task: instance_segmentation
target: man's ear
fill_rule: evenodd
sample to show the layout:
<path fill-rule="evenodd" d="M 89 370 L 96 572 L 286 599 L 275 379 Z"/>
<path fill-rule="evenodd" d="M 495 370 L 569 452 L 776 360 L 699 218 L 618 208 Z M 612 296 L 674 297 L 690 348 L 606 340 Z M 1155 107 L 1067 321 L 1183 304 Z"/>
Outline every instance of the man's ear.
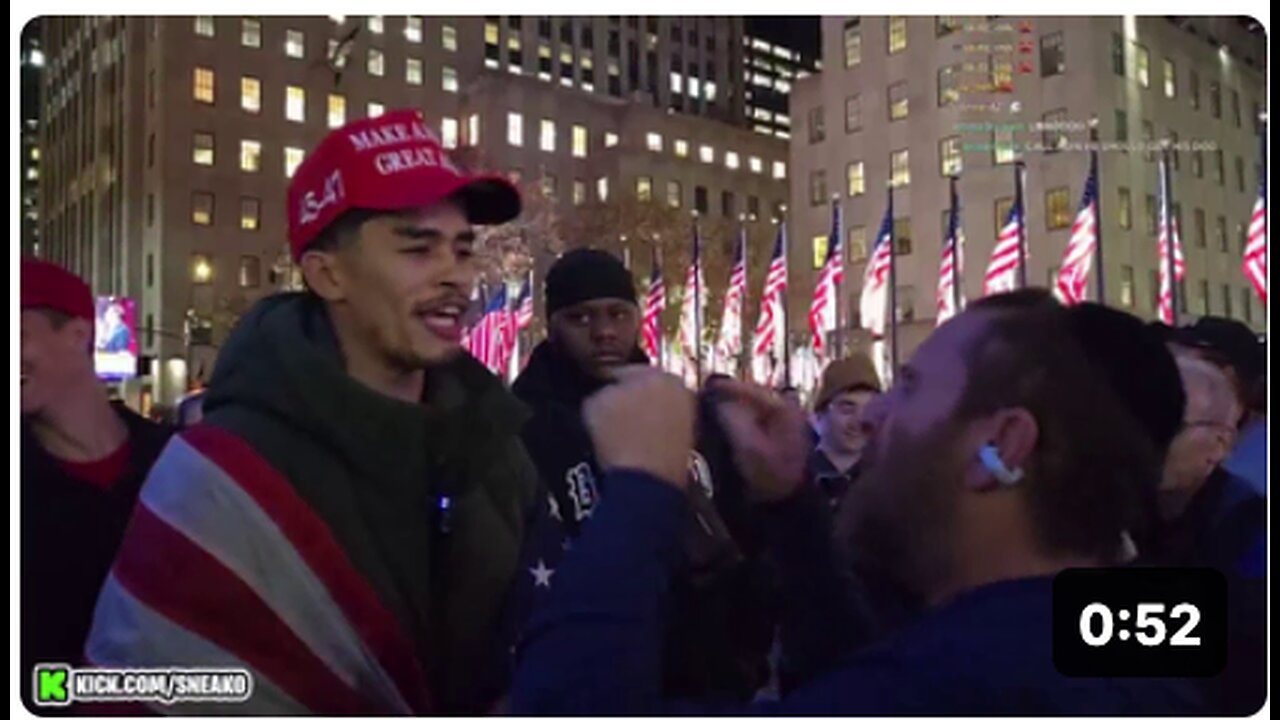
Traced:
<path fill-rule="evenodd" d="M 998 410 L 984 424 L 979 452 L 988 445 L 992 446 L 996 458 L 1010 474 L 1020 477 L 1030 459 L 1039 437 L 1039 427 L 1034 415 L 1024 408 L 1016 407 Z M 1001 482 L 977 453 L 975 455 L 966 474 L 966 487 L 981 491 L 1001 486 Z"/>
<path fill-rule="evenodd" d="M 319 250 L 307 250 L 300 259 L 300 267 L 307 286 L 317 295 L 328 302 L 340 302 L 346 299 L 348 288 L 347 276 L 339 253 Z"/>

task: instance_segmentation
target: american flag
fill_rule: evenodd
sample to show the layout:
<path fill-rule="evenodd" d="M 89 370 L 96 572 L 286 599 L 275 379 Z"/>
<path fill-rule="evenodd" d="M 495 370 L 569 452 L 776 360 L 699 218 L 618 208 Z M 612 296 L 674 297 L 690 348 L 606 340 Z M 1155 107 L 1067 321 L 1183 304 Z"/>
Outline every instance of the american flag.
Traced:
<path fill-rule="evenodd" d="M 1086 300 L 1089 275 L 1098 240 L 1097 185 L 1097 162 L 1096 156 L 1091 159 L 1090 169 L 1077 215 L 1074 221 L 1054 290 L 1055 295 L 1060 302 L 1066 305 L 1078 304 Z"/>
<path fill-rule="evenodd" d="M 746 288 L 746 229 L 742 226 L 740 233 L 724 301 L 724 308 L 717 351 L 722 363 L 721 370 L 731 375 L 736 375 L 737 358 L 740 352 L 743 326 L 743 310 Z"/>
<path fill-rule="evenodd" d="M 1247 242 L 1244 254 L 1242 267 L 1244 273 L 1251 283 L 1263 304 L 1267 303 L 1267 232 L 1266 209 L 1266 183 L 1265 174 L 1260 177 L 1258 198 L 1254 206 L 1248 230 Z"/>
<path fill-rule="evenodd" d="M 515 315 L 516 331 L 522 331 L 527 329 L 531 326 L 534 316 L 534 305 L 532 289 L 532 273 L 526 279 L 520 290 L 518 297 Z"/>
<path fill-rule="evenodd" d="M 785 221 L 779 223 L 778 232 L 762 291 L 760 312 L 753 336 L 753 378 L 758 383 L 772 385 L 780 381 L 779 372 L 784 366 L 785 309 L 784 300 L 788 283 L 786 249 L 787 239 Z"/>
<path fill-rule="evenodd" d="M 705 305 L 705 282 L 702 270 L 700 252 L 700 233 L 696 223 L 694 223 L 692 261 L 686 275 L 681 311 L 680 333 L 681 343 L 687 361 L 696 358 L 701 346 L 702 315 Z"/>
<path fill-rule="evenodd" d="M 655 248 L 652 258 L 652 266 L 645 301 L 642 325 L 642 336 L 644 344 L 644 350 L 655 364 L 661 365 L 661 316 L 666 307 L 666 297 L 662 274 Z"/>
<path fill-rule="evenodd" d="M 893 260 L 893 208 L 891 200 L 874 243 L 864 275 L 860 301 L 860 320 L 862 327 L 870 330 L 873 336 L 882 337 L 885 332 L 887 319 L 890 266 Z"/>
<path fill-rule="evenodd" d="M 1173 309 L 1173 284 L 1181 281 L 1185 278 L 1186 266 L 1177 223 L 1170 210 L 1169 190 L 1166 183 L 1166 172 L 1165 161 L 1162 157 L 1159 164 L 1159 219 L 1158 223 L 1159 291 L 1158 299 L 1160 320 L 1167 325 L 1173 326 L 1176 321 Z M 1169 248 L 1172 244 L 1173 266 L 1173 282 L 1169 277 Z"/>
<path fill-rule="evenodd" d="M 487 303 L 483 316 L 471 329 L 468 339 L 468 350 L 487 367 L 496 374 L 502 374 L 506 370 L 512 345 L 513 335 L 511 331 L 511 312 L 508 307 L 506 287 L 504 283 Z"/>
<path fill-rule="evenodd" d="M 960 289 L 960 309 L 956 306 L 956 281 L 963 271 L 964 239 L 960 225 L 958 195 L 953 184 L 951 191 L 951 210 L 940 263 L 937 293 L 937 325 L 940 325 L 953 316 L 963 307 L 963 285 Z"/>
<path fill-rule="evenodd" d="M 1001 229 L 988 266 L 984 282 L 984 296 L 1013 290 L 1017 287 L 1019 264 L 1019 249 L 1023 216 L 1022 208 L 1015 202 L 1007 217 L 1005 225 Z"/>
<path fill-rule="evenodd" d="M 816 282 L 809 315 L 809 323 L 812 334 L 815 353 L 819 362 L 826 356 L 826 335 L 837 328 L 837 313 L 840 299 L 839 287 L 843 280 L 844 260 L 842 229 L 842 211 L 838 201 L 832 201 L 832 222 L 828 242 L 826 257 Z"/>

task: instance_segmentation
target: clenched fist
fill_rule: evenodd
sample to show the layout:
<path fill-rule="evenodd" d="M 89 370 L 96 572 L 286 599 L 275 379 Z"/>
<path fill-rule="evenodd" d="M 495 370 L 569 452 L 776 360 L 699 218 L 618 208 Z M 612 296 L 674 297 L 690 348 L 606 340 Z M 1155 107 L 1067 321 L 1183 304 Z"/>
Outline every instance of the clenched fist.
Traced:
<path fill-rule="evenodd" d="M 615 371 L 617 382 L 598 391 L 584 403 L 583 414 L 600 466 L 606 470 L 619 468 L 643 471 L 656 476 L 683 491 L 688 484 L 688 464 L 693 442 L 695 415 L 695 397 L 679 379 L 656 368 L 644 367 L 627 367 Z"/>
<path fill-rule="evenodd" d="M 747 482 L 750 497 L 757 502 L 771 502 L 785 499 L 801 485 L 810 448 L 803 411 L 764 388 L 732 380 L 722 386 L 721 393 L 726 398 L 719 406 L 720 419 L 729 439 L 735 463 Z"/>

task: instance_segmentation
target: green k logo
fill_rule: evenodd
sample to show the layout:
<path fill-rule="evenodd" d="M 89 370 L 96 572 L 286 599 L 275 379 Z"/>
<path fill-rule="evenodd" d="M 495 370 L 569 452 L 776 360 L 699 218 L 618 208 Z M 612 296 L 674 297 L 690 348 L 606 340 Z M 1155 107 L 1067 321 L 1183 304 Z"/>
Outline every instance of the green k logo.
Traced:
<path fill-rule="evenodd" d="M 70 701 L 67 685 L 69 677 L 69 667 L 64 665 L 37 665 L 35 669 L 35 679 L 36 689 L 35 702 L 39 705 L 67 705 Z"/>

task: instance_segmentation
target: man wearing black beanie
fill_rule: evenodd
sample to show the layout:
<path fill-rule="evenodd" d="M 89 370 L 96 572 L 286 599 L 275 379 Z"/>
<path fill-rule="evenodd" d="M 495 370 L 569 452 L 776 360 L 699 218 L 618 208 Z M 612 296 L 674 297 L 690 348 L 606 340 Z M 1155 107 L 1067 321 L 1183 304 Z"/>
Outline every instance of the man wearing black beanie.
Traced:
<path fill-rule="evenodd" d="M 581 413 L 585 400 L 612 382 L 612 373 L 620 367 L 650 362 L 638 345 L 640 317 L 633 276 L 614 255 L 598 249 L 574 249 L 557 259 L 544 281 L 548 338 L 534 349 L 525 369 L 512 386 L 512 392 L 534 410 L 521 435 L 548 492 L 547 507 L 553 529 L 537 547 L 528 549 L 528 575 L 515 592 L 533 594 L 533 604 L 555 584 L 555 569 L 564 550 L 574 544 L 603 496 L 609 494 Z M 739 528 L 732 499 L 743 491 L 728 454 L 707 451 L 701 442 L 689 461 L 691 514 L 684 542 L 684 564 L 673 582 L 677 596 L 669 640 L 665 645 L 668 691 L 677 696 L 746 700 L 763 680 L 761 670 L 772 638 L 772 625 L 749 596 L 755 576 L 720 515 L 728 510 L 731 524 Z M 706 436 L 708 413 L 703 412 L 698 424 Z M 529 604 L 519 597 L 512 605 L 526 608 Z"/>

